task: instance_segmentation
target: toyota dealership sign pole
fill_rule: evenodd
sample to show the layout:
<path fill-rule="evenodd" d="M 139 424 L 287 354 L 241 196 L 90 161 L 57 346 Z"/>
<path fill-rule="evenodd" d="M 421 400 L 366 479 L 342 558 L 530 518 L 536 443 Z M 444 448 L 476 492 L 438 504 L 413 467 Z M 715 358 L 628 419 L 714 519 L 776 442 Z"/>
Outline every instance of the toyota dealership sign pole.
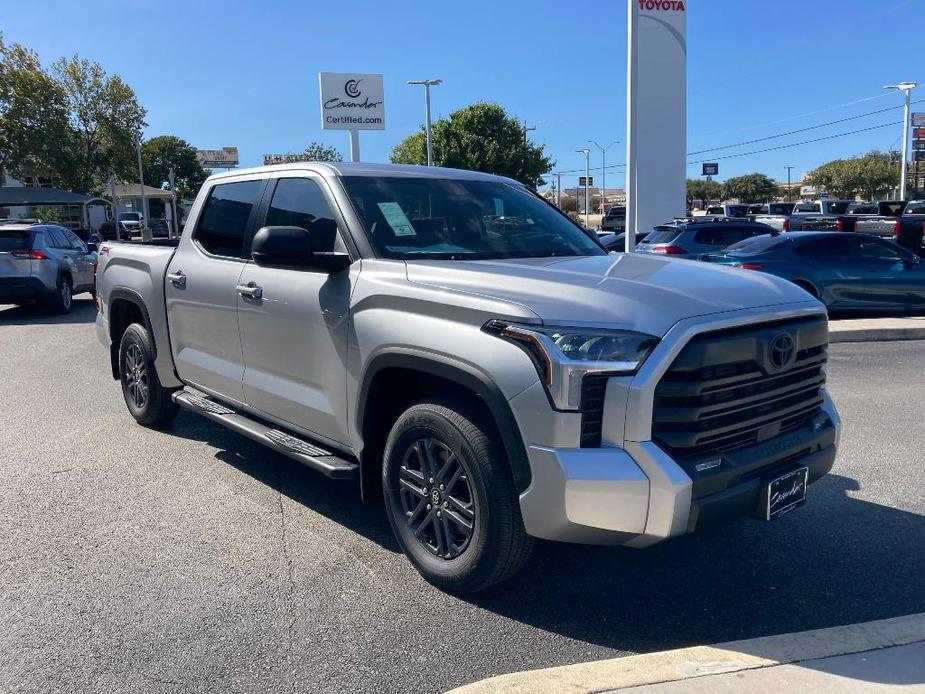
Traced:
<path fill-rule="evenodd" d="M 686 210 L 686 34 L 687 0 L 628 0 L 627 121 L 626 155 L 627 167 L 627 201 L 626 252 L 633 251 L 635 232 L 647 230 L 673 216 L 682 216 Z"/>
<path fill-rule="evenodd" d="M 330 73 L 319 73 L 320 86 L 322 130 L 349 130 L 351 135 L 351 161 L 360 161 L 359 130 L 385 130 L 383 76 L 380 74 Z"/>

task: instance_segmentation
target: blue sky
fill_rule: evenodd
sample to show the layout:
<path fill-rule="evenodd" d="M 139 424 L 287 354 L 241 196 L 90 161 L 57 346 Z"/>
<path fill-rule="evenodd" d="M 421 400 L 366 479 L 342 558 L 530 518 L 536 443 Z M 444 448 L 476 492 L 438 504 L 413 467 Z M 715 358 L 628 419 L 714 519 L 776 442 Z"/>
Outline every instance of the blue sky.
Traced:
<path fill-rule="evenodd" d="M 0 26 L 8 42 L 20 42 L 36 50 L 45 62 L 76 52 L 123 76 L 148 110 L 146 135 L 175 134 L 204 149 L 238 145 L 243 165 L 258 165 L 262 154 L 301 150 L 310 140 L 322 141 L 349 155 L 349 133 L 320 130 L 318 79 L 319 71 L 380 72 L 385 75 L 386 131 L 361 133 L 363 160 L 387 161 L 390 148 L 423 122 L 422 88 L 405 85 L 407 79 L 442 78 L 445 83 L 433 90 L 434 115 L 444 115 L 478 99 L 494 101 L 537 128 L 530 136 L 547 147 L 559 170 L 583 169 L 583 157 L 575 152 L 591 138 L 603 143 L 625 139 L 625 1 L 612 0 L 566 3 L 537 0 L 469 0 L 465 3 L 400 0 L 331 2 L 285 0 L 172 2 L 141 0 L 25 3 L 6 1 Z M 921 42 L 925 0 L 689 0 L 688 151 L 740 143 L 901 104 L 900 94 L 881 90 L 883 83 L 925 79 L 925 49 Z M 794 176 L 832 158 L 899 146 L 901 109 L 763 142 L 696 155 L 691 161 L 708 160 L 894 122 L 892 126 L 831 140 L 759 154 L 720 159 L 720 178 L 757 171 L 785 179 L 785 165 L 795 165 Z M 610 148 L 608 165 L 624 161 L 623 144 Z M 608 171 L 608 187 L 623 185 L 622 169 Z M 563 185 L 576 185 L 576 173 L 563 176 Z M 913 97 L 925 99 L 925 83 Z M 699 175 L 699 164 L 688 169 L 690 175 Z M 596 151 L 591 166 L 601 166 Z"/>

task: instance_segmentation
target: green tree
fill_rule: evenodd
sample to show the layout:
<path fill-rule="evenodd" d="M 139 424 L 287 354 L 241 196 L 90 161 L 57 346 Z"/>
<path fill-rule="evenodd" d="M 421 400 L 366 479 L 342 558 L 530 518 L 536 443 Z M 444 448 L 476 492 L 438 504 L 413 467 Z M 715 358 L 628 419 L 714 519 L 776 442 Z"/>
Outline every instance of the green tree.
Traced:
<path fill-rule="evenodd" d="M 510 177 L 534 189 L 543 184 L 542 176 L 551 170 L 553 161 L 544 154 L 544 146 L 531 144 L 526 137 L 527 132 L 521 122 L 509 116 L 500 105 L 484 102 L 478 102 L 449 114 L 449 118 L 440 119 L 432 124 L 434 163 L 439 166 L 480 171 Z M 426 137 L 423 126 L 420 131 L 412 134 L 393 148 L 391 158 L 392 163 L 426 164 Z"/>
<path fill-rule="evenodd" d="M 777 187 L 776 183 L 766 175 L 759 173 L 753 173 L 728 179 L 723 186 L 723 199 L 736 199 L 743 203 L 754 203 L 767 201 L 776 195 Z"/>
<path fill-rule="evenodd" d="M 805 182 L 840 198 L 854 198 L 857 194 L 872 200 L 888 193 L 900 182 L 900 171 L 898 165 L 891 164 L 889 154 L 877 151 L 873 151 L 861 156 L 830 161 L 807 174 Z"/>
<path fill-rule="evenodd" d="M 721 199 L 723 194 L 723 185 L 715 181 L 702 179 L 687 179 L 687 199 L 688 207 L 692 207 L 693 201 L 699 201 L 702 207 L 706 207 L 710 201 Z"/>
<path fill-rule="evenodd" d="M 17 44 L 6 46 L 0 33 L 0 187 L 4 184 L 5 173 L 21 176 L 25 165 L 31 164 L 41 169 L 49 168 L 52 157 L 60 148 L 68 134 L 67 107 L 63 90 L 42 67 L 37 54 Z"/>
<path fill-rule="evenodd" d="M 306 148 L 303 154 L 305 161 L 338 162 L 343 161 L 343 157 L 338 150 L 332 147 L 313 141 Z"/>
<path fill-rule="evenodd" d="M 186 141 L 174 136 L 165 135 L 151 138 L 142 144 L 142 156 L 145 179 L 152 185 L 158 186 L 169 180 L 169 173 L 172 168 L 175 174 L 175 181 L 179 197 L 193 197 L 208 176 L 196 158 L 196 150 Z"/>
<path fill-rule="evenodd" d="M 562 196 L 560 200 L 560 210 L 567 212 L 573 212 L 577 211 L 577 202 L 575 198 L 570 196 Z"/>
<path fill-rule="evenodd" d="M 138 102 L 134 91 L 117 75 L 108 75 L 100 64 L 75 56 L 69 59 L 62 58 L 53 64 L 53 73 L 67 100 L 69 115 L 70 133 L 54 161 L 56 172 L 64 187 L 84 192 L 100 190 L 111 171 L 119 178 L 132 179 L 135 165 L 134 142 L 145 125 L 145 110 Z"/>

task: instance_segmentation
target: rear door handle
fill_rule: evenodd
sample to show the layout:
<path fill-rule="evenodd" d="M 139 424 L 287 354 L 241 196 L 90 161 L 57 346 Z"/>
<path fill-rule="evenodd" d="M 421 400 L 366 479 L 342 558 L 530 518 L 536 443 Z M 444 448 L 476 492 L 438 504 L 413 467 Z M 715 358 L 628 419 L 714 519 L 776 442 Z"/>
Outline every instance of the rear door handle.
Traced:
<path fill-rule="evenodd" d="M 236 286 L 236 290 L 241 296 L 257 300 L 262 298 L 262 288 L 252 281 L 245 285 L 240 284 Z"/>
<path fill-rule="evenodd" d="M 165 276 L 169 282 L 176 287 L 182 289 L 186 287 L 186 276 L 181 269 L 174 273 L 169 273 Z"/>

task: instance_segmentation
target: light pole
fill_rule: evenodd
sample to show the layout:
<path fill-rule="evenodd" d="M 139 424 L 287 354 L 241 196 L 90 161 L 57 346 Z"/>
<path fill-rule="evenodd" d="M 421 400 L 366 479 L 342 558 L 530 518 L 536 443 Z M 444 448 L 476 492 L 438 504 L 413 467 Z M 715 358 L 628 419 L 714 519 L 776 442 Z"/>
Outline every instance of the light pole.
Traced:
<path fill-rule="evenodd" d="M 789 165 L 785 167 L 787 171 L 787 201 L 790 202 L 791 200 L 791 172 L 794 167 L 795 166 Z"/>
<path fill-rule="evenodd" d="M 905 81 L 894 85 L 884 85 L 884 89 L 894 89 L 900 91 L 904 94 L 904 113 L 903 124 L 901 173 L 900 192 L 899 198 L 904 201 L 906 197 L 907 182 L 908 143 L 911 117 L 910 112 L 910 108 L 911 90 L 917 86 L 917 82 Z"/>
<path fill-rule="evenodd" d="M 589 220 L 589 189 L 588 185 L 590 176 L 590 148 L 584 148 L 576 151 L 579 153 L 584 154 L 586 161 L 585 192 L 585 225 L 586 229 L 590 227 Z"/>
<path fill-rule="evenodd" d="M 605 212 L 604 207 L 605 207 L 606 183 L 606 151 L 614 145 L 619 143 L 619 141 L 613 141 L 605 147 L 602 146 L 597 142 L 593 140 L 588 140 L 588 142 L 596 145 L 601 150 L 602 156 L 601 194 L 601 212 Z"/>
<path fill-rule="evenodd" d="M 527 144 L 528 142 L 528 132 L 537 130 L 537 126 L 527 126 L 526 121 L 523 122 L 524 132 L 524 143 Z"/>
<path fill-rule="evenodd" d="M 147 198 L 145 194 L 142 161 L 141 138 L 140 131 L 136 136 L 136 146 L 139 180 L 139 190 L 141 198 L 143 220 L 141 226 L 141 236 L 143 241 L 147 241 L 151 240 L 149 234 L 145 232 L 148 228 L 149 214 Z"/>
<path fill-rule="evenodd" d="M 557 172 L 553 175 L 555 175 L 557 179 L 556 186 L 556 205 L 561 211 L 561 173 Z"/>
<path fill-rule="evenodd" d="M 433 166 L 433 152 L 432 135 L 431 114 L 430 87 L 438 85 L 442 83 L 442 79 L 429 79 L 427 80 L 409 80 L 406 84 L 413 85 L 420 85 L 424 86 L 425 96 L 425 115 L 426 133 L 427 163 L 428 166 Z"/>

